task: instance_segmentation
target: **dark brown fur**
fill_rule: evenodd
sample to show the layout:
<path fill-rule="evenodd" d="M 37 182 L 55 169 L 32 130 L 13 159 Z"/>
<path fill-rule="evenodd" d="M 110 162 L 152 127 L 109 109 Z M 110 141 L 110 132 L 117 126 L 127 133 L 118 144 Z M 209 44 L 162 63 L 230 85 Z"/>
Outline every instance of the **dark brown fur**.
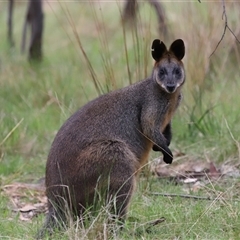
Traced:
<path fill-rule="evenodd" d="M 48 199 L 48 207 L 49 211 L 45 225 L 40 235 L 41 237 L 46 229 L 50 230 L 61 221 L 65 222 L 66 213 L 70 212 L 72 216 L 78 216 L 82 217 L 86 209 L 97 210 L 97 204 L 112 204 L 112 211 L 120 220 L 124 219 L 131 196 L 136 184 L 136 177 L 138 172 L 147 161 L 151 149 L 162 152 L 166 163 L 172 163 L 172 154 L 168 146 L 171 140 L 171 119 L 181 99 L 180 89 L 184 82 L 185 78 L 183 65 L 181 61 L 184 55 L 184 44 L 182 40 L 176 40 L 168 50 L 160 40 L 154 40 L 152 47 L 152 54 L 156 62 L 153 71 L 152 76 L 135 84 L 99 97 L 84 106 L 67 120 L 56 135 L 49 154 L 46 169 L 46 192 Z"/>

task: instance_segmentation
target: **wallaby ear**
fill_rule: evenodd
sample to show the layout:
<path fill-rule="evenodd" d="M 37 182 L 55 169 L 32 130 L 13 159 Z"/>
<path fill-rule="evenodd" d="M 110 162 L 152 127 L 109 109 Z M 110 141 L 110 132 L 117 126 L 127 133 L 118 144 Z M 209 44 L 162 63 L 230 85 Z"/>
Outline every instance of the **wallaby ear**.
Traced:
<path fill-rule="evenodd" d="M 157 39 L 155 39 L 152 44 L 152 56 L 155 61 L 159 61 L 160 59 L 167 50 L 165 45 L 161 40 Z"/>
<path fill-rule="evenodd" d="M 185 47 L 184 43 L 182 39 L 178 39 L 174 41 L 171 45 L 169 51 L 170 51 L 176 56 L 178 60 L 180 60 L 184 57 L 185 53 Z"/>

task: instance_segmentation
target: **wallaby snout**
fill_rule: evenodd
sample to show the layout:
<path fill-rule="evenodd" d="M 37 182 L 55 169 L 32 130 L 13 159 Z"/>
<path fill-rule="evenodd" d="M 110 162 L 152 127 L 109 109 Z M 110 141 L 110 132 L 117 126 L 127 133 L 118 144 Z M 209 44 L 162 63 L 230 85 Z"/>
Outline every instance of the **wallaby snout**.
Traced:
<path fill-rule="evenodd" d="M 167 84 L 166 89 L 168 93 L 173 93 L 175 91 L 176 87 L 175 85 L 168 85 Z"/>

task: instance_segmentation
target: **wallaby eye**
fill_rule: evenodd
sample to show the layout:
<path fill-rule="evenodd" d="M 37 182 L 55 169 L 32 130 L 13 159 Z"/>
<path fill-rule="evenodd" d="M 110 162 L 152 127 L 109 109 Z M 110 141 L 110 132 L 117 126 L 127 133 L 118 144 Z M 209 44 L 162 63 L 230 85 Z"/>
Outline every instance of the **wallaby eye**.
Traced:
<path fill-rule="evenodd" d="M 179 68 L 175 68 L 174 71 L 175 75 L 180 78 L 181 76 L 181 70 Z"/>
<path fill-rule="evenodd" d="M 159 76 L 160 78 L 164 76 L 166 72 L 167 71 L 163 68 L 162 67 L 159 71 Z"/>

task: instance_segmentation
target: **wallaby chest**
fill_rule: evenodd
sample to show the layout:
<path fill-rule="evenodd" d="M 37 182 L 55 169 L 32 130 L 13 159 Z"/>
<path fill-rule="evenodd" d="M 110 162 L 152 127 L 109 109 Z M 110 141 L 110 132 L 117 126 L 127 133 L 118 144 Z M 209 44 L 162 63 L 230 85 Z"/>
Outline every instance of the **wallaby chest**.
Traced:
<path fill-rule="evenodd" d="M 160 130 L 162 133 L 166 127 L 170 122 L 181 100 L 181 93 L 177 92 L 176 93 L 168 99 L 164 110 L 165 110 L 162 116 Z"/>

